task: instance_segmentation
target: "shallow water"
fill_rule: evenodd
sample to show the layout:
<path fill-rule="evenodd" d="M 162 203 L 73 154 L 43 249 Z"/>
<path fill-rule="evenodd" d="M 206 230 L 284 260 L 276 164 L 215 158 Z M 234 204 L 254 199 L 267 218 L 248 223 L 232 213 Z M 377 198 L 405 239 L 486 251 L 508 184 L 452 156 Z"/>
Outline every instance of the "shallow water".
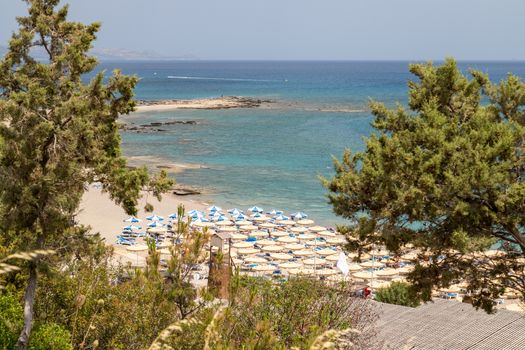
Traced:
<path fill-rule="evenodd" d="M 344 149 L 363 150 L 363 138 L 372 133 L 370 113 L 366 111 L 368 99 L 373 98 L 392 105 L 397 101 L 406 102 L 407 82 L 411 77 L 407 70 L 408 62 L 180 62 L 117 62 L 101 64 L 102 68 L 120 67 L 126 73 L 136 74 L 142 78 L 136 90 L 137 99 L 178 99 L 214 97 L 225 95 L 248 96 L 273 99 L 278 102 L 266 108 L 214 110 L 185 110 L 139 113 L 125 118 L 129 121 L 139 123 L 174 120 L 196 120 L 198 124 L 162 126 L 165 132 L 150 134 L 122 133 L 125 154 L 129 156 L 153 156 L 163 158 L 166 162 L 199 164 L 204 167 L 176 174 L 177 182 L 205 188 L 210 201 L 226 206 L 245 208 L 256 204 L 266 209 L 303 210 L 320 223 L 329 224 L 342 221 L 333 215 L 326 199 L 326 193 L 317 176 L 329 176 L 333 173 L 331 155 L 339 157 Z M 461 68 L 474 67 L 490 73 L 492 80 L 501 80 L 509 70 L 525 78 L 525 62 L 486 62 L 482 63 L 460 63 Z"/>

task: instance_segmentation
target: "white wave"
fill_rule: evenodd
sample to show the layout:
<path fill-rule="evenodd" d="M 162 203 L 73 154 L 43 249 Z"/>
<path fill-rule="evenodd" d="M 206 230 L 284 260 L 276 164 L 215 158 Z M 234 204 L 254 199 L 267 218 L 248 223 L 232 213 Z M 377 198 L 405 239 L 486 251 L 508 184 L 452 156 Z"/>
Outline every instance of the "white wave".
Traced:
<path fill-rule="evenodd" d="M 236 81 L 255 82 L 281 82 L 281 80 L 270 80 L 260 79 L 238 78 L 231 78 L 213 77 L 209 77 L 187 76 L 173 76 L 169 75 L 171 76 L 167 76 L 167 78 L 172 79 L 176 79 L 197 80 L 209 80 L 230 81 Z M 286 81 L 288 80 L 284 80 L 282 81 Z"/>

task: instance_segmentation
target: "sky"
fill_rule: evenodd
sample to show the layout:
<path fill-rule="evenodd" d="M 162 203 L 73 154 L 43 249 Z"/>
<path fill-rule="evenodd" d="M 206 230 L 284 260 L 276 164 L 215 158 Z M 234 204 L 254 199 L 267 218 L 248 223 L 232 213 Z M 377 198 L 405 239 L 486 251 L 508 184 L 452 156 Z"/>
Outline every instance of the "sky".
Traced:
<path fill-rule="evenodd" d="M 200 59 L 221 60 L 241 59 L 252 60 L 435 60 L 450 56 L 460 60 L 525 60 L 525 0 L 278 0 L 68 0 L 71 19 L 86 22 L 101 21 L 103 26 L 95 46 L 99 48 L 117 48 L 138 51 L 151 51 L 165 55 L 194 55 Z M 5 45 L 16 25 L 14 18 L 25 13 L 26 5 L 20 0 L 0 0 L 0 45 Z"/>

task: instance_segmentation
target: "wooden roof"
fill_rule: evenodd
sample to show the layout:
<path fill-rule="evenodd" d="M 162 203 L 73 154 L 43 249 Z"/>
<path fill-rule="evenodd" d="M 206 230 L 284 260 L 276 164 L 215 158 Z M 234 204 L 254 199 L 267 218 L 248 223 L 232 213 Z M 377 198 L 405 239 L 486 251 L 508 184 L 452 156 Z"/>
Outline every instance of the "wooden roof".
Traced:
<path fill-rule="evenodd" d="M 415 308 L 380 303 L 380 318 L 377 324 L 380 338 L 385 342 L 384 349 L 423 349 L 442 350 L 469 349 L 475 350 L 487 349 L 510 350 L 525 349 L 525 314 L 501 309 L 495 314 L 490 315 L 481 310 L 476 311 L 470 304 L 463 303 L 456 301 L 439 299 Z"/>

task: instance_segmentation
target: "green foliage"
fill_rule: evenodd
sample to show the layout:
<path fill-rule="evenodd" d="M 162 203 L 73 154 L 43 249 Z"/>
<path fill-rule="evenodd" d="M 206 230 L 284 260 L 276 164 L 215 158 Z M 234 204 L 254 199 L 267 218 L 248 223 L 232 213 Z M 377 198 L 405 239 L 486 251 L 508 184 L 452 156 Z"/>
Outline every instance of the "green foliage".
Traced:
<path fill-rule="evenodd" d="M 0 295 L 0 349 L 12 349 L 16 342 L 18 335 L 23 324 L 23 310 L 19 301 L 14 295 L 9 293 Z"/>
<path fill-rule="evenodd" d="M 436 67 L 429 63 L 411 65 L 410 70 L 418 79 L 409 83 L 409 105 L 411 113 L 401 106 L 390 110 L 382 104 L 372 101 L 370 106 L 375 117 L 373 124 L 377 132 L 366 140 L 366 150 L 360 153 L 345 151 L 341 161 L 335 160 L 336 175 L 323 183 L 330 191 L 329 198 L 336 214 L 358 222 L 357 230 L 366 243 L 382 243 L 395 252 L 406 243 L 411 243 L 427 252 L 433 262 L 427 266 L 419 266 L 409 277 L 420 297 L 429 300 L 432 288 L 447 286 L 461 278 L 466 279 L 474 296 L 474 305 L 491 312 L 494 300 L 507 288 L 513 288 L 525 295 L 525 277 L 523 259 L 525 252 L 525 181 L 525 116 L 525 83 L 512 75 L 497 85 L 492 84 L 486 75 L 471 70 L 472 80 L 461 73 L 452 59 L 448 59 L 443 65 Z M 475 254 L 488 248 L 498 241 L 507 253 L 505 256 L 480 257 Z"/>
<path fill-rule="evenodd" d="M 73 350 L 70 333 L 63 327 L 53 323 L 42 325 L 36 328 L 30 339 L 28 350 Z"/>
<path fill-rule="evenodd" d="M 415 295 L 411 289 L 409 284 L 405 282 L 392 282 L 388 287 L 380 288 L 375 291 L 375 299 L 378 301 L 391 304 L 415 307 L 420 304 L 419 298 Z"/>

